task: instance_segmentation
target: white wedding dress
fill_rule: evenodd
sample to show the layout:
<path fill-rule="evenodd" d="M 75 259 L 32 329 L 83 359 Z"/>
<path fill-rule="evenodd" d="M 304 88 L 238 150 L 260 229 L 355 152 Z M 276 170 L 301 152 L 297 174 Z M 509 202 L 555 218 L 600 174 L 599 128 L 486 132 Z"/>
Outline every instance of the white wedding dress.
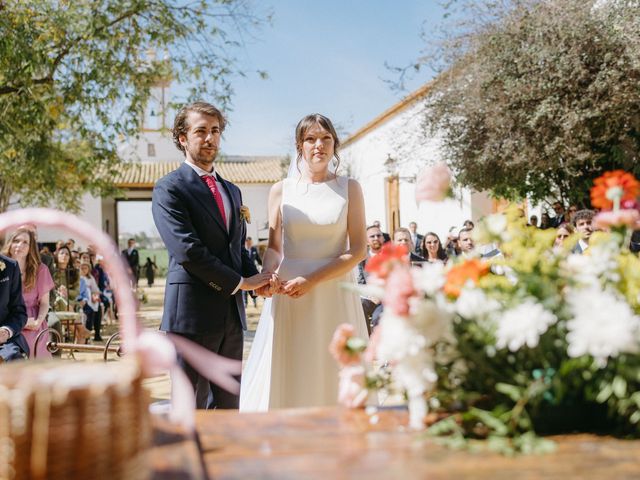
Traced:
<path fill-rule="evenodd" d="M 353 323 L 357 335 L 366 340 L 367 331 L 359 294 L 344 288 L 343 283 L 355 283 L 353 272 L 341 276 L 317 285 L 305 295 L 296 299 L 283 295 L 277 295 L 266 301 L 249 357 L 243 373 L 240 400 L 240 411 L 265 411 L 271 409 L 333 405 L 337 404 L 338 382 L 338 367 L 327 349 L 337 326 L 342 323 Z M 283 281 L 307 274 L 325 265 L 347 250 L 348 177 L 338 177 L 326 183 L 308 184 L 300 180 L 290 178 L 283 180 L 281 213 L 283 228 L 283 258 L 277 274 Z"/>

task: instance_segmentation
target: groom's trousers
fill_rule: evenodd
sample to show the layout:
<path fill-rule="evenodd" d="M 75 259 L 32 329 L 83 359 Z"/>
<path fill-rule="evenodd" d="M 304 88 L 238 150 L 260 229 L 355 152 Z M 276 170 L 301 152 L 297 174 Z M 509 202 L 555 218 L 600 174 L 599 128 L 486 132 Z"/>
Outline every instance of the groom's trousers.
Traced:
<path fill-rule="evenodd" d="M 225 357 L 242 361 L 243 349 L 243 331 L 237 308 L 235 298 L 231 297 L 224 320 L 215 318 L 216 330 L 206 334 L 179 334 L 213 352 Z M 189 364 L 183 358 L 179 357 L 179 362 L 194 388 L 196 399 L 196 409 L 239 409 L 239 396 L 228 392 L 202 376 Z"/>

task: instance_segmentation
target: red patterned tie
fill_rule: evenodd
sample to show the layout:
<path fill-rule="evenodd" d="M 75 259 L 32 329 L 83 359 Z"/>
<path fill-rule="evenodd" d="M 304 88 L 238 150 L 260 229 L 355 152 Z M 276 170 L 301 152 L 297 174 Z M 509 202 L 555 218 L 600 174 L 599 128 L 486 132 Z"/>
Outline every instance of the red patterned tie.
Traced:
<path fill-rule="evenodd" d="M 214 177 L 209 175 L 200 176 L 205 182 L 209 188 L 212 193 L 222 218 L 225 228 L 227 225 L 227 221 L 224 206 L 223 200 L 218 188 L 216 188 L 216 183 Z"/>

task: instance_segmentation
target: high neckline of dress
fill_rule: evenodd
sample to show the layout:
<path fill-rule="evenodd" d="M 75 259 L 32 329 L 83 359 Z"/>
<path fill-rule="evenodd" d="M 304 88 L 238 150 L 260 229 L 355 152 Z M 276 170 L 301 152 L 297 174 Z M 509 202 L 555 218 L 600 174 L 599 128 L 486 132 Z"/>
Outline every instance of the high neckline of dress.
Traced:
<path fill-rule="evenodd" d="M 300 177 L 294 180 L 305 185 L 324 185 L 330 182 L 338 179 L 339 178 L 337 175 L 323 181 L 313 182 L 308 182 L 303 179 Z"/>

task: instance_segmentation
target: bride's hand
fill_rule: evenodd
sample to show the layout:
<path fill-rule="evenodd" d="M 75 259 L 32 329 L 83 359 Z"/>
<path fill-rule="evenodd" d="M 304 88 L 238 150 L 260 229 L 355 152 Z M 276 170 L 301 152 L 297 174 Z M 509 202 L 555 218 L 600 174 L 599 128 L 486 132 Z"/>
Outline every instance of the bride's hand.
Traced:
<path fill-rule="evenodd" d="M 269 285 L 271 294 L 275 294 L 282 293 L 281 291 L 282 287 L 282 283 L 277 274 L 278 273 L 273 273 L 271 277 Z"/>
<path fill-rule="evenodd" d="M 282 284 L 282 289 L 283 293 L 289 296 L 294 298 L 298 298 L 306 294 L 313 287 L 313 283 L 307 279 L 303 277 L 299 276 L 287 281 Z"/>
<path fill-rule="evenodd" d="M 259 296 L 261 296 L 265 298 L 270 298 L 272 295 L 271 289 L 269 285 L 270 284 L 268 284 L 254 290 L 255 294 Z"/>

